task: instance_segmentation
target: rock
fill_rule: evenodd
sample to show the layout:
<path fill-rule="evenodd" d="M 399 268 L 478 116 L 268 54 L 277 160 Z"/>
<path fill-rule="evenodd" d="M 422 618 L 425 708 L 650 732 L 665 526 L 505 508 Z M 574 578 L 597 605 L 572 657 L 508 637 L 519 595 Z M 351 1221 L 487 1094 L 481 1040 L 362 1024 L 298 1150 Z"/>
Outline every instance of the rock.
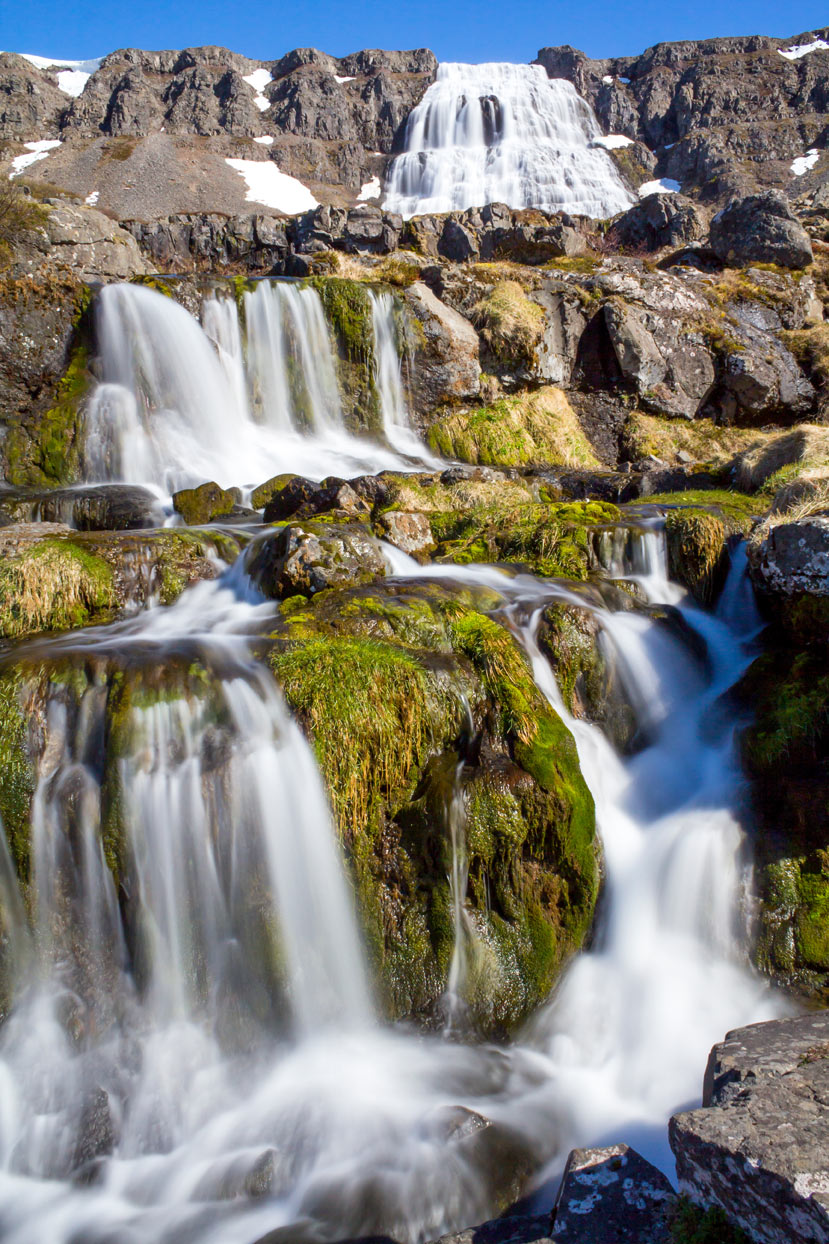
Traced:
<path fill-rule="evenodd" d="M 317 482 L 301 476 L 290 476 L 284 485 L 272 491 L 264 506 L 264 522 L 269 523 L 276 522 L 291 517 L 304 504 L 318 493 L 320 486 Z"/>
<path fill-rule="evenodd" d="M 38 494 L 15 503 L 17 509 L 27 508 L 29 521 L 40 521 L 65 523 L 79 531 L 129 530 L 162 526 L 164 519 L 164 511 L 155 494 L 140 486 L 112 484 L 69 489 L 60 489 Z"/>
<path fill-rule="evenodd" d="M 705 1078 L 703 1108 L 675 1116 L 670 1122 L 670 1142 L 676 1156 L 680 1190 L 701 1206 L 718 1206 L 758 1244 L 789 1244 L 793 1239 L 825 1244 L 829 1239 L 829 1017 L 826 1012 L 737 1029 L 711 1051 Z"/>
<path fill-rule="evenodd" d="M 234 491 L 222 489 L 219 485 L 211 481 L 194 488 L 182 490 L 172 496 L 173 506 L 177 513 L 181 514 L 188 526 L 201 525 L 209 522 L 214 518 L 231 514 L 237 499 Z"/>
<path fill-rule="evenodd" d="M 804 229 L 792 212 L 784 195 L 774 190 L 766 193 L 732 201 L 711 220 L 710 245 L 715 254 L 725 263 L 736 267 L 758 262 L 774 263 L 792 269 L 804 268 L 813 262 L 811 241 Z"/>
<path fill-rule="evenodd" d="M 295 511 L 302 516 L 325 513 L 331 511 L 340 511 L 352 517 L 367 516 L 371 510 L 371 506 L 364 497 L 357 493 L 347 481 L 334 477 L 327 477 L 319 486 L 314 494 Z"/>
<path fill-rule="evenodd" d="M 751 575 L 756 587 L 764 594 L 794 596 L 805 594 L 822 597 L 829 596 L 829 516 L 817 515 L 797 521 L 778 523 L 770 528 L 762 542 L 750 544 L 749 549 Z"/>
<path fill-rule="evenodd" d="M 111 1154 L 115 1149 L 116 1137 L 111 1114 L 108 1093 L 101 1088 L 89 1094 L 84 1102 L 78 1128 L 78 1135 L 73 1162 L 73 1169 L 77 1169 L 103 1156 Z"/>
<path fill-rule="evenodd" d="M 0 137 L 21 142 L 42 140 L 45 135 L 57 134 L 62 116 L 67 106 L 67 97 L 59 88 L 53 75 L 47 75 L 37 69 L 21 56 L 11 53 L 0 53 Z"/>
<path fill-rule="evenodd" d="M 678 194 L 653 194 L 645 197 L 627 211 L 614 219 L 607 236 L 609 241 L 623 250 L 639 250 L 654 251 L 667 247 L 677 247 L 702 239 L 707 231 L 707 221 L 705 213 L 690 200 Z"/>
<path fill-rule="evenodd" d="M 476 1227 L 444 1235 L 435 1244 L 550 1244 L 550 1216 L 547 1214 L 539 1216 L 511 1215 L 493 1220 Z"/>
<path fill-rule="evenodd" d="M 623 304 L 607 302 L 604 309 L 605 319 L 610 337 L 622 375 L 642 393 L 653 389 L 662 383 L 667 373 L 667 365 L 659 351 L 653 338 L 634 309 Z"/>
<path fill-rule="evenodd" d="M 102 213 L 92 208 L 61 203 L 50 208 L 44 226 L 52 251 L 49 258 L 71 270 L 77 279 L 86 281 L 94 279 L 127 280 L 150 271 L 133 236 Z"/>
<path fill-rule="evenodd" d="M 255 510 L 263 509 L 276 493 L 280 492 L 296 477 L 291 473 L 283 473 L 268 480 L 253 490 L 251 494 L 251 502 Z"/>
<path fill-rule="evenodd" d="M 266 595 L 279 600 L 295 594 L 310 596 L 329 588 L 342 588 L 372 582 L 385 575 L 385 563 L 378 543 L 362 527 L 329 524 L 317 526 L 293 523 L 256 545 L 246 567 L 252 580 Z"/>
<path fill-rule="evenodd" d="M 415 554 L 428 552 L 435 547 L 435 543 L 429 520 L 426 514 L 395 511 L 387 511 L 381 515 L 379 523 L 384 539 L 405 553 Z"/>
<path fill-rule="evenodd" d="M 404 300 L 422 330 L 416 347 L 413 381 L 416 409 L 420 415 L 431 410 L 443 402 L 474 397 L 478 395 L 480 384 L 479 342 L 475 329 L 463 316 L 440 301 L 426 285 L 418 281 L 405 291 Z"/>
<path fill-rule="evenodd" d="M 567 1244 L 669 1244 L 671 1237 L 669 1219 L 677 1198 L 672 1186 L 664 1175 L 627 1145 L 621 1144 L 605 1148 L 573 1150 L 569 1156 L 553 1215 L 552 1239 Z"/>

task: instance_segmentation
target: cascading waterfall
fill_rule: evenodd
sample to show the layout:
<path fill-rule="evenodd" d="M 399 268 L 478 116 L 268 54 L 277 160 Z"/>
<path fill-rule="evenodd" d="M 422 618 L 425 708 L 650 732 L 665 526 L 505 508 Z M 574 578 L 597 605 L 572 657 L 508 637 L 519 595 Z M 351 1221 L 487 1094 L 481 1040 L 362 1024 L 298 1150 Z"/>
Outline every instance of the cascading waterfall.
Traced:
<path fill-rule="evenodd" d="M 268 673 L 252 659 L 251 637 L 272 625 L 273 605 L 260 601 L 245 576 L 243 557 L 217 581 L 192 587 L 175 606 L 155 608 L 125 622 L 29 645 L 37 662 L 84 653 L 88 675 L 56 679 L 50 692 L 33 823 L 32 938 L 10 860 L 0 850 L 4 983 L 14 999 L 0 1031 L 0 1236 L 5 1244 L 106 1244 L 126 1238 L 133 1244 L 251 1244 L 283 1226 L 298 1238 L 330 1239 L 385 1234 L 414 1244 L 489 1215 L 493 1149 L 477 1151 L 464 1130 L 470 1109 L 494 1121 L 481 1135 L 515 1136 L 542 1161 L 560 1162 L 571 1146 L 622 1137 L 660 1158 L 653 1134 L 672 1110 L 697 1096 L 707 1049 L 728 1028 L 775 1014 L 780 1006 L 742 966 L 737 932 L 740 830 L 734 814 L 739 782 L 728 719 L 715 713 L 718 698 L 744 665 L 757 620 L 744 593 L 745 567 L 737 558 L 716 617 L 679 602 L 686 624 L 708 643 L 707 664 L 657 621 L 597 606 L 565 586 L 480 566 L 423 566 L 389 548 L 390 571 L 404 578 L 444 578 L 493 588 L 502 595 L 506 620 L 522 638 L 540 687 L 572 730 L 595 802 L 606 858 L 606 898 L 593 949 L 577 959 L 522 1041 L 508 1048 L 464 1045 L 375 1026 L 354 921 L 319 774 Z M 534 638 L 537 611 L 555 599 L 593 609 L 639 703 L 654 697 L 643 751 L 623 762 L 594 725 L 570 717 Z M 109 660 L 132 670 L 133 690 L 105 768 L 101 742 Z M 665 553 L 663 533 L 641 528 L 618 572 L 644 575 L 656 600 Z M 456 945 L 463 946 L 462 824 L 456 820 Z M 164 695 L 142 695 L 142 687 L 168 661 L 184 671 Z M 122 853 L 117 892 L 104 844 Z M 287 1028 L 277 1000 L 284 996 L 292 1022 Z M 113 841 L 112 807 L 124 829 Z"/>
<path fill-rule="evenodd" d="M 429 455 L 411 426 L 402 374 L 405 352 L 400 348 L 395 320 L 395 302 L 391 293 L 370 291 L 374 344 L 374 381 L 379 400 L 385 441 L 400 453 L 431 466 L 441 465 L 439 459 Z"/>
<path fill-rule="evenodd" d="M 602 135 L 592 109 L 568 81 L 548 78 L 543 66 L 496 63 L 473 65 L 445 62 L 438 67 L 437 78 L 408 119 L 404 152 L 393 161 L 389 174 L 384 207 L 408 218 L 417 215 L 455 211 L 497 202 L 516 208 L 536 207 L 552 212 L 566 212 L 604 218 L 626 209 L 633 201 L 607 151 L 592 144 Z"/>
<path fill-rule="evenodd" d="M 377 377 L 388 447 L 351 434 L 345 425 L 338 384 L 335 352 L 318 292 L 289 283 L 263 281 L 245 295 L 245 334 L 241 328 L 235 300 L 219 293 L 205 301 L 201 325 L 175 301 L 147 288 L 127 284 L 107 286 L 97 298 L 96 313 L 101 377 L 87 407 L 83 467 L 87 482 L 121 481 L 152 486 L 162 495 L 207 480 L 246 489 L 282 472 L 297 472 L 319 480 L 330 474 L 346 477 L 386 469 L 411 469 L 412 463 L 435 462 L 409 428 L 400 381 L 395 339 L 385 327 L 392 308 L 375 318 L 378 364 Z"/>

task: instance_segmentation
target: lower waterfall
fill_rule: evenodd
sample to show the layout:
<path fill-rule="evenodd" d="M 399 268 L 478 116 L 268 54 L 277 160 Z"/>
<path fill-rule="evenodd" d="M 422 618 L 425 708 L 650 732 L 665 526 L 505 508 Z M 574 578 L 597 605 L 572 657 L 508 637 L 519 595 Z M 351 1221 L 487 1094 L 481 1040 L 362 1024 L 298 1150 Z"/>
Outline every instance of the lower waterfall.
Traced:
<path fill-rule="evenodd" d="M 217 581 L 190 588 L 175 606 L 152 608 L 126 622 L 31 643 L 28 655 L 40 662 L 83 653 L 87 670 L 52 684 L 36 795 L 29 894 L 20 897 L 8 858 L 0 853 L 0 893 L 4 898 L 3 981 L 11 1000 L 0 1034 L 0 1236 L 5 1244 L 188 1244 L 255 1244 L 284 1226 L 294 1241 L 386 1234 L 416 1244 L 489 1215 L 492 1173 L 515 1146 L 554 1171 L 571 1147 L 622 1135 L 665 1164 L 655 1134 L 673 1110 L 697 1097 L 707 1049 L 730 1027 L 780 1014 L 782 1004 L 745 968 L 741 954 L 739 778 L 732 751 L 734 721 L 713 711 L 749 657 L 757 622 L 738 555 L 715 615 L 691 606 L 666 579 L 663 534 L 652 530 L 634 535 L 625 569 L 653 598 L 677 604 L 689 633 L 705 641 L 708 657 L 654 620 L 588 603 L 560 583 L 478 566 L 426 566 L 388 548 L 389 573 L 401 579 L 438 577 L 496 590 L 507 621 L 523 641 L 539 686 L 571 729 L 596 806 L 606 863 L 606 894 L 592 948 L 573 961 L 555 994 L 514 1045 L 498 1047 L 381 1028 L 374 1017 L 352 904 L 314 758 L 266 669 L 255 660 L 255 640 L 274 614 L 246 579 L 244 556 Z M 595 611 L 639 713 L 646 746 L 629 760 L 620 760 L 597 726 L 570 717 L 535 638 L 537 612 L 546 602 L 573 599 Z M 107 680 L 108 660 L 133 673 L 106 771 L 99 768 L 104 697 L 125 694 L 123 679 Z M 162 700 L 142 702 L 142 680 L 172 661 L 183 671 Z M 480 1113 L 492 1122 L 478 1146 L 451 1142 Z M 106 827 L 113 799 L 124 813 L 125 840 L 113 842 Z M 458 853 L 456 934 L 464 938 L 462 856 Z M 106 855 L 122 854 L 122 881 L 117 892 Z"/>

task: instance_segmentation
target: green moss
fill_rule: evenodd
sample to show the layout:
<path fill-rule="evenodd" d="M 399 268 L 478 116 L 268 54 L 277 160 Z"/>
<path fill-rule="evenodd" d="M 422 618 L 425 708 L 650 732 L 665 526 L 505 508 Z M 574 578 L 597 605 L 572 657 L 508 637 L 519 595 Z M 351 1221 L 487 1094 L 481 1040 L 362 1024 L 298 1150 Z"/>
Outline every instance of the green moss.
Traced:
<path fill-rule="evenodd" d="M 732 525 L 732 529 L 745 533 L 750 530 L 753 518 L 763 512 L 763 504 L 754 496 L 734 490 L 726 489 L 680 491 L 671 493 L 655 494 L 644 499 L 647 504 L 697 509 L 704 512 L 712 510 L 719 512 Z"/>
<path fill-rule="evenodd" d="M 546 270 L 572 272 L 585 275 L 592 275 L 601 265 L 601 259 L 595 256 L 559 256 L 546 261 L 542 266 Z"/>
<path fill-rule="evenodd" d="M 498 281 L 474 307 L 473 316 L 482 338 L 497 359 L 508 366 L 532 363 L 543 332 L 545 320 L 542 307 L 529 299 L 520 283 L 514 280 Z"/>
<path fill-rule="evenodd" d="M 174 299 L 175 295 L 175 282 L 165 279 L 157 274 L 151 274 L 147 275 L 140 275 L 132 278 L 130 283 L 142 286 L 161 294 L 167 298 Z"/>
<path fill-rule="evenodd" d="M 12 669 L 0 673 L 0 766 L 3 770 L 0 785 L 0 813 L 12 856 L 21 878 L 27 879 L 29 863 L 29 831 L 31 802 L 35 784 L 35 778 L 28 751 L 28 733 L 22 698 L 24 682 L 20 671 Z"/>
<path fill-rule="evenodd" d="M 710 604 L 718 593 L 724 582 L 729 562 L 727 549 L 728 527 L 718 515 L 709 511 L 689 508 L 677 508 L 669 511 L 666 520 L 666 529 L 671 577 L 686 586 L 700 603 Z"/>
<path fill-rule="evenodd" d="M 428 442 L 431 448 L 446 458 L 456 458 L 466 462 L 499 466 L 514 466 L 532 463 L 553 463 L 574 467 L 599 467 L 598 462 L 573 410 L 560 390 L 548 386 L 536 393 L 501 399 L 488 407 L 451 412 L 431 425 L 428 432 Z"/>
<path fill-rule="evenodd" d="M 818 852 L 814 865 L 805 860 L 800 866 L 797 888 L 798 907 L 795 924 L 795 936 L 798 958 L 807 967 L 825 972 L 829 970 L 829 851 Z"/>
<path fill-rule="evenodd" d="M 680 1197 L 673 1212 L 670 1225 L 670 1244 L 750 1244 L 749 1237 L 738 1227 L 730 1222 L 723 1210 L 717 1207 L 704 1210 L 685 1197 Z"/>
<path fill-rule="evenodd" d="M 12 639 L 34 631 L 72 629 L 103 619 L 116 604 L 112 569 L 105 561 L 68 540 L 47 539 L 0 566 L 0 634 Z"/>
<path fill-rule="evenodd" d="M 319 295 L 342 352 L 346 358 L 369 368 L 373 358 L 374 343 L 371 300 L 365 286 L 359 282 L 336 277 L 312 277 L 307 282 Z"/>
<path fill-rule="evenodd" d="M 221 488 L 214 482 L 207 482 L 195 488 L 186 489 L 176 492 L 172 499 L 174 507 L 188 525 L 199 525 L 209 523 L 212 519 L 230 514 L 235 504 L 235 496 L 231 490 Z"/>
<path fill-rule="evenodd" d="M 769 772 L 794 760 L 808 763 L 815 759 L 829 730 L 829 673 L 822 658 L 806 652 L 794 655 L 787 666 L 782 664 L 777 653 L 766 653 L 753 664 L 746 685 L 757 698 L 757 720 L 743 734 L 743 754 L 752 771 L 757 774 Z"/>
<path fill-rule="evenodd" d="M 87 367 L 88 355 L 86 345 L 79 344 L 74 347 L 65 373 L 57 386 L 54 402 L 30 428 L 15 424 L 9 428 L 5 449 L 8 465 L 7 482 L 17 485 L 59 485 L 72 483 L 77 478 L 81 436 L 81 409 L 91 381 Z"/>

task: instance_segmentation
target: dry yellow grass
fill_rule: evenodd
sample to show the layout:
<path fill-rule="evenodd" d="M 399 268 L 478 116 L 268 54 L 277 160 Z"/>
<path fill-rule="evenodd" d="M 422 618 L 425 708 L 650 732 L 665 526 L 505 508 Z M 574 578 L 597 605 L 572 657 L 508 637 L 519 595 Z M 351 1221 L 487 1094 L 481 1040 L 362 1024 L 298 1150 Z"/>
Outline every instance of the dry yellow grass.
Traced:
<path fill-rule="evenodd" d="M 530 361 L 541 339 L 544 327 L 544 314 L 542 308 L 528 298 L 521 284 L 515 280 L 505 280 L 497 282 L 490 292 L 476 304 L 473 310 L 473 317 L 483 339 L 498 358 L 514 361 Z"/>
<path fill-rule="evenodd" d="M 738 455 L 734 461 L 736 487 L 753 492 L 763 487 L 771 490 L 813 471 L 829 467 L 829 427 L 801 424 L 781 434 L 771 436 Z"/>
<path fill-rule="evenodd" d="M 682 462 L 678 455 L 683 452 L 694 461 L 714 464 L 728 462 L 737 454 L 760 447 L 774 435 L 754 429 L 719 426 L 709 419 L 670 419 L 634 411 L 628 416 L 623 429 L 623 444 L 627 456 L 632 462 L 651 455 L 670 464 Z"/>
<path fill-rule="evenodd" d="M 430 428 L 428 436 L 430 446 L 443 456 L 478 465 L 517 466 L 532 464 L 552 464 L 575 468 L 598 468 L 600 464 L 565 394 L 555 387 L 549 386 L 535 392 L 502 399 L 487 407 L 453 412 Z"/>

